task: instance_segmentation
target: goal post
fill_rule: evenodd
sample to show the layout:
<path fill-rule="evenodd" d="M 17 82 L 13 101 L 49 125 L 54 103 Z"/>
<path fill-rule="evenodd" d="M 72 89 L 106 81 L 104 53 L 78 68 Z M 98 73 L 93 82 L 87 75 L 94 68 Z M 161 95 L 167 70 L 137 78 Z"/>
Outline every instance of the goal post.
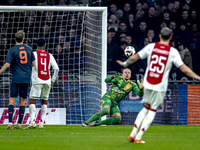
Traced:
<path fill-rule="evenodd" d="M 1 60 L 1 66 L 5 59 L 8 49 L 14 46 L 14 35 L 16 31 L 21 30 L 25 31 L 26 36 L 24 44 L 26 44 L 32 47 L 34 52 L 36 49 L 36 40 L 41 37 L 45 38 L 47 42 L 47 46 L 46 50 L 50 52 L 55 57 L 60 69 L 59 77 L 50 93 L 48 103 L 48 107 L 54 109 L 48 111 L 57 111 L 56 109 L 66 108 L 66 115 L 65 113 L 66 124 L 80 124 L 87 120 L 90 117 L 101 109 L 100 98 L 105 94 L 107 89 L 106 84 L 104 81 L 107 76 L 107 7 L 96 7 L 64 6 L 66 7 L 58 6 L 0 6 L 0 19 L 2 17 L 6 25 L 7 26 L 0 27 L 0 33 L 4 33 L 6 35 L 0 37 L 1 43 L 3 38 L 7 38 L 7 41 L 1 49 L 1 53 L 3 60 Z M 0 76 L 0 115 L 8 115 L 4 113 L 8 106 L 9 96 L 9 85 L 12 77 L 9 70 Z M 54 124 L 50 117 L 51 112 L 49 114 L 49 121 L 45 123 Z M 39 98 L 36 107 L 40 108 L 41 101 Z M 18 97 L 14 106 L 17 108 Z M 28 100 L 26 100 L 26 108 L 28 108 Z M 23 123 L 28 124 L 28 119 Z M 59 116 L 51 116 L 59 118 Z M 3 123 L 7 123 L 6 119 Z M 16 113 L 17 109 L 13 112 Z"/>

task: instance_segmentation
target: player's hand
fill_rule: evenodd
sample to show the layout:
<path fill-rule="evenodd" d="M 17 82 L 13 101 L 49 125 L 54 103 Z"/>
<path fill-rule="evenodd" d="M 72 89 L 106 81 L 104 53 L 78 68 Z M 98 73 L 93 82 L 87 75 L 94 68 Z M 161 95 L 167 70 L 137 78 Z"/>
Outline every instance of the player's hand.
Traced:
<path fill-rule="evenodd" d="M 143 79 L 141 79 L 141 83 L 138 79 L 137 82 L 140 90 L 143 90 Z"/>
<path fill-rule="evenodd" d="M 55 82 L 51 81 L 51 89 L 53 87 L 54 83 Z"/>
<path fill-rule="evenodd" d="M 125 67 L 123 62 L 119 60 L 115 61 L 120 65 L 124 67 Z"/>

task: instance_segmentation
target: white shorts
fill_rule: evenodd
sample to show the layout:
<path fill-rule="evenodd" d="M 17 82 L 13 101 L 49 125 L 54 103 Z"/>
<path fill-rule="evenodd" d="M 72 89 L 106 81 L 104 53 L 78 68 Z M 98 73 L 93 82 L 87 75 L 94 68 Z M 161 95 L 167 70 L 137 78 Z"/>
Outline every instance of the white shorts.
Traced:
<path fill-rule="evenodd" d="M 159 106 L 162 106 L 162 102 L 163 103 L 166 92 L 167 91 L 157 91 L 146 89 L 144 89 L 144 97 L 142 101 L 141 102 L 141 103 L 145 103 L 150 104 L 150 108 L 156 110 L 157 110 Z"/>
<path fill-rule="evenodd" d="M 34 84 L 36 85 L 32 85 L 30 93 L 30 98 L 33 99 L 38 99 L 41 95 L 41 99 L 44 100 L 48 100 L 49 94 L 51 87 L 51 85 L 49 84 Z"/>

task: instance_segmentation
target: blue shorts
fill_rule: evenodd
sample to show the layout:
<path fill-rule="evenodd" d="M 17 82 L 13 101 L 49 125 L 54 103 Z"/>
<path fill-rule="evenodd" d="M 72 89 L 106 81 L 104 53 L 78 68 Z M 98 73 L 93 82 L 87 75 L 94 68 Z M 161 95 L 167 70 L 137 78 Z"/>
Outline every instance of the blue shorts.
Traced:
<path fill-rule="evenodd" d="M 19 96 L 25 99 L 27 98 L 27 94 L 29 86 L 29 83 L 11 83 L 10 90 L 10 97 L 17 97 L 19 93 Z"/>

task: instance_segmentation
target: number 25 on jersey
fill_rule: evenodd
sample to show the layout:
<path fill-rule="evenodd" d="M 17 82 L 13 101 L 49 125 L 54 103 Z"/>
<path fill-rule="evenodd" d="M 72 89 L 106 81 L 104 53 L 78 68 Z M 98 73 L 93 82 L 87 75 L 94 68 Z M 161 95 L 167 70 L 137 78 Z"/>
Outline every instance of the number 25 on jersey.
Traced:
<path fill-rule="evenodd" d="M 161 83 L 165 69 L 165 68 L 167 61 L 167 57 L 161 56 L 155 54 L 154 53 L 151 57 L 148 73 L 147 77 L 147 81 L 152 84 L 157 84 Z"/>
<path fill-rule="evenodd" d="M 159 57 L 158 55 L 154 55 L 153 54 L 152 59 L 155 59 L 150 62 L 150 66 L 149 70 L 153 72 L 158 72 L 156 73 L 162 74 L 164 70 L 166 64 L 163 62 L 161 61 L 166 61 L 167 58 L 163 56 L 161 56 Z"/>

